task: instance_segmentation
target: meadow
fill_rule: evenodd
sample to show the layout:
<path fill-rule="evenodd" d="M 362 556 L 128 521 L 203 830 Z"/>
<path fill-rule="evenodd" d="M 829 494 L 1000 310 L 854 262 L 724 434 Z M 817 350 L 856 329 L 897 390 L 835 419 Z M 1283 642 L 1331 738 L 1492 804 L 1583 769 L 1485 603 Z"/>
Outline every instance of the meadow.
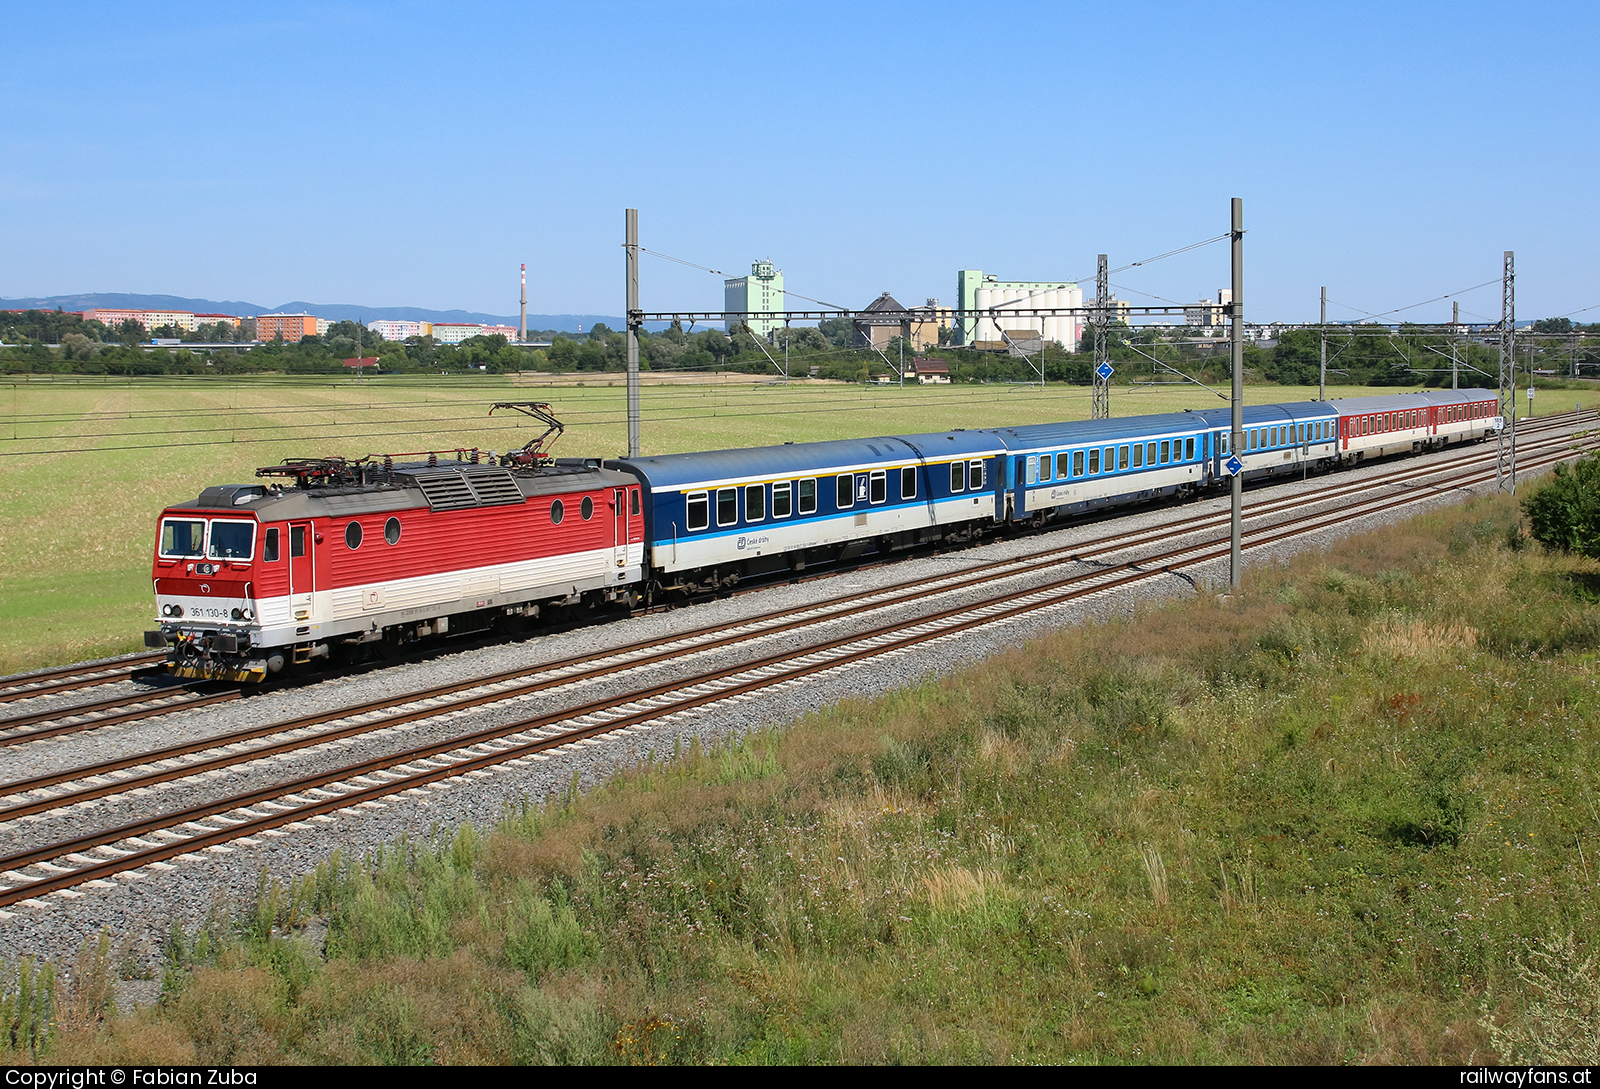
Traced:
<path fill-rule="evenodd" d="M 253 481 L 256 468 L 291 456 L 359 455 L 475 446 L 502 451 L 538 435 L 525 417 L 504 413 L 488 418 L 489 405 L 498 400 L 549 400 L 568 429 L 554 451 L 567 456 L 616 456 L 626 450 L 625 391 L 619 374 L 536 377 L 325 379 L 261 376 L 225 379 L 22 378 L 0 383 L 0 469 L 0 674 L 141 649 L 153 608 L 148 566 L 156 515 L 167 504 L 193 499 L 208 484 Z M 957 385 L 944 387 L 869 387 L 811 380 L 782 385 L 740 373 L 701 379 L 649 375 L 643 398 L 645 453 L 663 453 L 1088 417 L 1090 390 L 1076 386 Z M 1222 401 L 1193 385 L 1113 389 L 1112 408 L 1117 416 L 1221 405 Z M 1250 403 L 1310 399 L 1314 389 L 1250 385 L 1245 392 Z M 1600 393 L 1562 391 L 1546 401 L 1600 403 Z M 1374 389 L 1330 388 L 1330 396 L 1360 396 Z"/>
<path fill-rule="evenodd" d="M 0 991 L 0 1032 L 20 1057 L 67 1063 L 1310 1063 L 1589 1064 L 1600 1058 L 1597 758 L 1600 754 L 1600 564 L 1542 551 L 1521 533 L 1514 504 L 1498 496 L 1416 518 L 1250 574 L 1243 596 L 1227 605 L 1207 596 L 1052 635 L 957 673 L 814 715 L 788 728 L 645 766 L 584 794 L 529 801 L 491 830 L 452 829 L 360 859 L 334 857 L 297 882 L 262 881 L 256 895 L 168 938 L 160 1004 L 118 1012 L 110 983 L 139 959 L 109 937 L 85 947 L 69 987 L 29 964 Z"/>

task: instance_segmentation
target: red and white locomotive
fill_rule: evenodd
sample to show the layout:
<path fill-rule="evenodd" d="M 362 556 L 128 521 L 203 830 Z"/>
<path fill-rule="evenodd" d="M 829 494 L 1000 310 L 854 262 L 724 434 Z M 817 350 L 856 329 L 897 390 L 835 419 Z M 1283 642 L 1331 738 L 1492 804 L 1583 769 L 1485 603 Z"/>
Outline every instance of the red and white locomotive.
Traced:
<path fill-rule="evenodd" d="M 292 483 L 209 486 L 196 500 L 169 507 L 161 513 L 153 572 L 159 629 L 145 633 L 147 646 L 169 648 L 170 669 L 178 676 L 257 681 L 317 658 L 371 653 L 387 657 L 420 637 L 520 623 L 555 608 L 632 602 L 644 563 L 644 524 L 638 480 L 588 459 L 553 459 L 540 454 L 541 437 L 520 452 L 485 460 L 476 452 L 456 451 L 461 460 L 408 463 L 322 459 L 290 460 L 258 471 L 258 476 L 288 478 Z"/>

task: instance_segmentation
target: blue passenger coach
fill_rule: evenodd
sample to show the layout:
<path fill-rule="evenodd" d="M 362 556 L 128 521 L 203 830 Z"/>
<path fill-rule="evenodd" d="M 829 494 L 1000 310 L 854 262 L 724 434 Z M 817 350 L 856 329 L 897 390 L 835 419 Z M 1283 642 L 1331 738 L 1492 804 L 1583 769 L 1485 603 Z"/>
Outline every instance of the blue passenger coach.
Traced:
<path fill-rule="evenodd" d="M 848 559 L 869 550 L 887 552 L 936 539 L 961 540 L 986 532 L 1005 517 L 996 480 L 1004 449 L 994 434 L 978 431 L 948 432 L 622 459 L 605 464 L 641 479 L 647 499 L 645 528 L 652 569 L 686 589 L 718 588 L 737 581 L 737 577 L 785 568 L 801 570 L 808 561 Z"/>
<path fill-rule="evenodd" d="M 1246 406 L 1243 410 L 1243 444 L 1238 452 L 1243 468 L 1240 474 L 1246 481 L 1331 465 L 1338 454 L 1338 411 L 1328 402 L 1307 401 L 1282 404 Z M 1212 471 L 1219 480 L 1227 475 L 1223 465 L 1230 455 L 1231 409 L 1217 408 L 1196 413 L 1213 435 L 1212 447 L 1216 452 Z"/>
<path fill-rule="evenodd" d="M 1099 508 L 1194 491 L 1210 482 L 1212 472 L 1204 420 L 1188 412 L 1105 420 L 1076 421 L 995 429 L 1008 452 L 1008 507 L 1011 520 L 1040 522 Z"/>

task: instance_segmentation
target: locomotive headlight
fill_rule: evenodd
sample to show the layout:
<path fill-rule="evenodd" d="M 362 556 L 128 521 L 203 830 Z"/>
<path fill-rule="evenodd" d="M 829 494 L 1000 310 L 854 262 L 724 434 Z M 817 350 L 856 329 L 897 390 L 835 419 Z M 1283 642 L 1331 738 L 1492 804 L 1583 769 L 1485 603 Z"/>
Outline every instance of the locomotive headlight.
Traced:
<path fill-rule="evenodd" d="M 184 612 L 181 606 L 176 604 L 168 604 L 162 606 L 162 615 L 175 618 L 182 616 Z"/>
<path fill-rule="evenodd" d="M 238 608 L 232 608 L 230 615 L 234 621 L 239 621 L 243 619 L 243 611 Z"/>

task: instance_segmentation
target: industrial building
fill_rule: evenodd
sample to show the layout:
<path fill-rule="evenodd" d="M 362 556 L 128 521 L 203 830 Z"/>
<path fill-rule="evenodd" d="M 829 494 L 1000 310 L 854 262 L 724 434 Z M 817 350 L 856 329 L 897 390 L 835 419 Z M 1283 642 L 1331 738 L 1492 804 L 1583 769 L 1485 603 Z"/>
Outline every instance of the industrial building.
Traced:
<path fill-rule="evenodd" d="M 783 272 L 775 268 L 771 259 L 754 262 L 750 276 L 725 279 L 725 312 L 773 313 L 780 316 L 773 318 L 752 317 L 745 322 L 752 333 L 769 338 L 776 329 L 783 328 L 785 323 L 781 315 L 786 309 Z"/>
<path fill-rule="evenodd" d="M 1013 303 L 1016 309 L 1055 309 L 1083 307 L 1083 292 L 1076 282 L 1047 282 L 1005 281 L 979 270 L 960 270 L 958 274 L 957 296 L 959 308 L 964 311 L 985 310 Z M 1069 352 L 1076 350 L 1085 322 L 1082 316 L 1037 317 L 1031 316 L 974 317 L 968 314 L 957 323 L 952 336 L 953 344 L 985 350 L 1003 350 L 1008 347 L 1007 340 L 1054 342 Z"/>

